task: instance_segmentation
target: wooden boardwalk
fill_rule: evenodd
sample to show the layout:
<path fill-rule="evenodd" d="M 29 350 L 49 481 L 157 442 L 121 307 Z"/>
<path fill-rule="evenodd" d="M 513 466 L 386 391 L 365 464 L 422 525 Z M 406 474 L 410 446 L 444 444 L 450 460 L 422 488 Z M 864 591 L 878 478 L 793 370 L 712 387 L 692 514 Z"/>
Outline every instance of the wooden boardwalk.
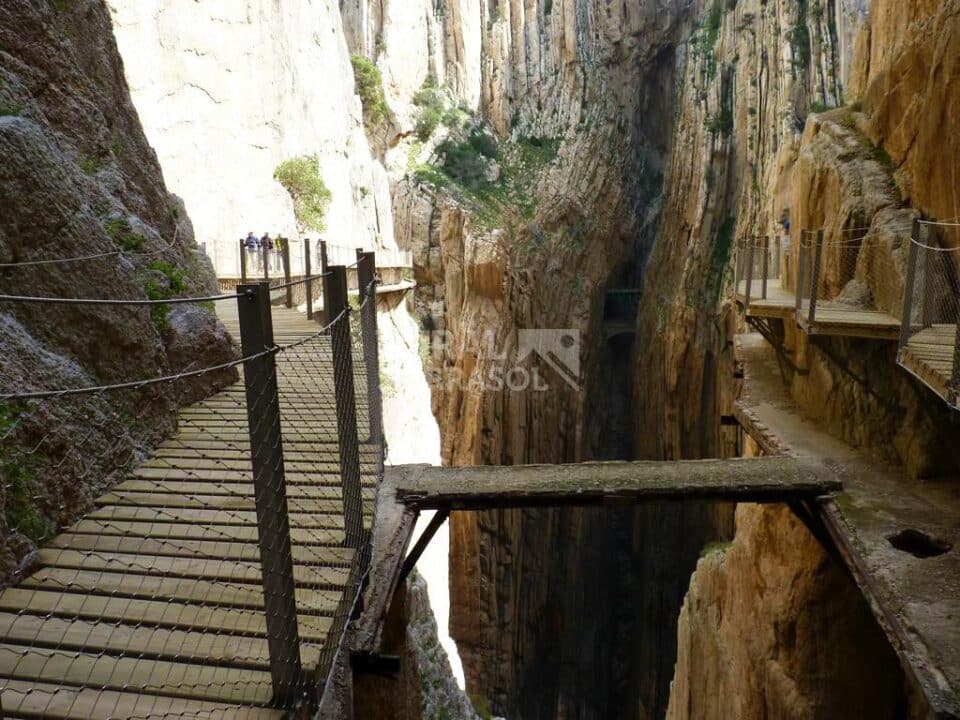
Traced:
<path fill-rule="evenodd" d="M 282 718 L 284 712 L 270 708 L 272 693 L 243 381 L 180 412 L 179 433 L 154 450 L 149 458 L 98 499 L 92 511 L 41 548 L 33 572 L 16 586 L 0 592 L 0 700 L 3 718 Z M 317 367 L 333 377 L 327 336 L 310 342 L 315 362 L 310 368 L 298 367 L 297 354 L 277 356 L 301 656 L 308 673 L 316 669 L 336 611 L 347 586 L 354 550 L 345 548 L 334 393 L 318 392 Z M 315 334 L 320 327 L 295 311 L 274 307 L 275 341 L 285 343 Z M 369 526 L 376 483 L 376 448 L 360 445 L 366 521 Z M 354 360 L 360 437 L 366 437 L 366 388 L 362 361 Z M 235 302 L 226 302 L 217 310 L 235 337 L 239 336 Z"/>
<path fill-rule="evenodd" d="M 938 324 L 924 329 L 910 337 L 906 346 L 900 351 L 899 364 L 922 381 L 936 393 L 949 401 L 951 394 L 949 386 L 952 378 L 957 327 L 955 324 Z"/>
<path fill-rule="evenodd" d="M 767 284 L 766 299 L 761 296 L 762 288 L 757 280 L 752 284 L 750 302 L 745 311 L 747 317 L 787 319 L 793 318 L 801 329 L 808 334 L 894 340 L 899 336 L 900 322 L 893 316 L 882 311 L 862 308 L 836 301 L 819 301 L 816 307 L 813 324 L 809 320 L 809 300 L 802 300 L 800 312 L 796 311 L 796 297 L 794 291 L 783 288 L 779 280 L 770 280 Z M 740 281 L 734 296 L 737 303 L 744 307 L 746 301 L 746 281 Z"/>

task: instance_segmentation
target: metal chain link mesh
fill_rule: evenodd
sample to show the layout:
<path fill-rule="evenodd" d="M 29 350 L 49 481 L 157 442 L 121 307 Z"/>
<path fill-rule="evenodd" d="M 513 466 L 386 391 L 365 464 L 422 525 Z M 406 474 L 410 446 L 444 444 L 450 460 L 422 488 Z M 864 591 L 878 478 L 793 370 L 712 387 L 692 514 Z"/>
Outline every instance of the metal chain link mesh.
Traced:
<path fill-rule="evenodd" d="M 294 310 L 272 307 L 272 345 L 265 334 L 256 353 L 245 336 L 242 368 L 218 370 L 219 392 L 176 411 L 183 397 L 196 391 L 196 374 L 130 388 L 101 388 L 82 394 L 9 400 L 0 415 L 0 447 L 10 531 L 38 541 L 39 549 L 12 586 L 0 592 L 0 696 L 5 716 L 54 717 L 281 717 L 277 710 L 315 701 L 331 669 L 366 574 L 375 495 L 384 467 L 376 346 L 375 300 L 371 294 L 361 307 L 360 331 L 352 332 L 349 311 L 321 329 Z M 216 308 L 227 326 L 239 337 L 238 303 L 224 301 Z M 60 532 L 47 518 L 68 516 L 74 507 L 88 510 Z"/>

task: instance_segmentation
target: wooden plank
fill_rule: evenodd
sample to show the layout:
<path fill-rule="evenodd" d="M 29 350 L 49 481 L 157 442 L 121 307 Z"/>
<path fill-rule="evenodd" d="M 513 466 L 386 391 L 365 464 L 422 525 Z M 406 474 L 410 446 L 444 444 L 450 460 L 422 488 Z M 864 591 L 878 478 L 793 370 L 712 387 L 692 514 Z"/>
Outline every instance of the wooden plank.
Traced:
<path fill-rule="evenodd" d="M 178 495 L 169 493 L 124 492 L 107 492 L 95 501 L 98 506 L 114 505 L 119 506 L 137 506 L 163 508 L 214 508 L 224 511 L 242 510 L 255 511 L 256 503 L 252 494 Z M 288 507 L 291 512 L 337 514 L 342 512 L 342 501 L 338 499 L 306 498 L 288 497 Z"/>
<path fill-rule="evenodd" d="M 200 718 L 223 720 L 282 720 L 285 716 L 284 711 L 262 708 L 227 706 L 222 703 L 163 697 L 142 693 L 107 691 L 88 688 L 70 687 L 26 681 L 0 680 L 0 702 L 6 717 L 33 718 L 48 718 L 52 720 L 115 720 L 119 718 L 147 719 Z"/>
<path fill-rule="evenodd" d="M 47 543 L 44 548 L 71 549 L 81 551 L 94 552 L 184 556 L 253 561 L 259 560 L 259 545 L 253 540 L 246 542 L 188 540 L 139 537 L 62 533 Z M 353 553 L 352 549 L 335 546 L 307 546 L 294 543 L 292 550 L 294 563 L 319 565 L 325 563 L 342 564 L 351 560 Z"/>
<path fill-rule="evenodd" d="M 78 533 L 161 538 L 175 538 L 193 540 L 234 540 L 244 542 L 257 542 L 257 528 L 249 524 L 242 525 L 198 524 L 162 521 L 133 521 L 102 519 L 92 519 L 88 517 L 79 521 L 69 528 L 71 532 Z M 330 529 L 313 529 L 291 528 L 291 538 L 294 543 L 313 544 L 341 544 L 345 538 L 342 528 Z"/>
<path fill-rule="evenodd" d="M 220 481 L 208 481 L 200 479 L 180 480 L 151 480 L 129 479 L 114 487 L 116 492 L 124 492 L 176 494 L 224 495 L 228 496 L 241 495 L 252 495 L 253 489 L 251 485 L 246 483 L 227 483 Z M 326 484 L 310 483 L 309 484 L 287 482 L 286 489 L 288 497 L 295 498 L 339 499 L 341 495 L 339 482 Z M 375 483 L 371 480 L 365 483 L 364 498 L 372 499 L 375 495 Z"/>
<path fill-rule="evenodd" d="M 43 548 L 38 551 L 37 564 L 42 567 L 55 567 L 135 573 L 183 578 L 207 579 L 256 584 L 261 583 L 262 571 L 259 561 L 254 562 L 198 557 L 159 556 L 146 554 L 96 553 L 65 549 Z M 346 585 L 349 574 L 348 568 L 294 565 L 294 578 L 297 586 L 337 588 Z"/>
<path fill-rule="evenodd" d="M 245 668 L 233 668 L 96 654 L 41 648 L 30 648 L 9 644 L 0 644 L 0 676 L 27 681 L 33 681 L 116 690 L 146 692 L 163 696 L 205 700 L 215 700 L 264 706 L 270 704 L 273 694 L 269 672 Z"/>
<path fill-rule="evenodd" d="M 487 466 L 445 468 L 426 466 L 404 466 L 387 469 L 400 475 L 395 479 L 399 501 L 421 508 L 484 509 L 482 508 L 597 504 L 610 501 L 653 501 L 691 499 L 755 502 L 782 502 L 788 499 L 812 497 L 840 490 L 841 484 L 834 472 L 824 465 L 791 457 L 766 457 L 746 459 L 657 462 L 599 462 L 559 465 Z"/>
<path fill-rule="evenodd" d="M 132 573 L 70 568 L 49 567 L 41 568 L 20 583 L 17 587 L 54 592 L 65 592 L 120 596 L 148 600 L 167 600 L 237 608 L 261 609 L 265 606 L 261 583 L 248 583 L 219 580 L 196 579 Z M 298 610 L 305 614 L 332 614 L 342 594 L 342 588 L 330 589 L 300 587 L 296 592 Z"/>
<path fill-rule="evenodd" d="M 248 525 L 255 527 L 255 513 L 246 511 L 222 511 L 210 509 L 170 508 L 172 509 L 117 506 L 108 506 L 98 508 L 85 516 L 91 519 L 178 523 L 197 523 L 215 525 Z M 290 524 L 292 528 L 323 529 L 340 529 L 343 525 L 343 515 L 328 515 L 297 513 L 290 513 Z"/>
<path fill-rule="evenodd" d="M 266 637 L 266 625 L 263 611 L 258 609 L 231 608 L 214 606 L 209 607 L 167 600 L 163 601 L 44 591 L 14 587 L 0 593 L 0 611 L 93 620 L 98 622 L 140 624 L 177 629 L 206 631 L 213 628 L 219 633 Z M 331 618 L 316 615 L 298 614 L 298 623 L 301 637 L 312 642 L 325 643 Z"/>
<path fill-rule="evenodd" d="M 0 637 L 4 642 L 35 647 L 45 647 L 73 651 L 121 653 L 143 657 L 266 669 L 270 663 L 266 639 L 152 627 L 101 623 L 82 620 L 9 613 L 0 613 Z M 321 647 L 315 644 L 303 644 L 302 657 L 305 667 L 312 669 L 318 664 Z"/>

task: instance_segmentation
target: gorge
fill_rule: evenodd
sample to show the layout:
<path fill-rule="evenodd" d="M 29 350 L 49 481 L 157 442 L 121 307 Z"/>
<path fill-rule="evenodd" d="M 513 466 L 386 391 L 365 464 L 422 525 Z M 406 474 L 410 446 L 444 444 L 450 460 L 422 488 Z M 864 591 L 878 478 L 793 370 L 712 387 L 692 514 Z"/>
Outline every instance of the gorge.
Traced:
<path fill-rule="evenodd" d="M 135 235 L 137 252 L 170 252 L 165 266 L 119 255 L 79 273 L 38 265 L 19 275 L 0 267 L 2 295 L 130 295 L 144 290 L 143 272 L 184 294 L 207 295 L 240 278 L 241 236 L 267 231 L 294 240 L 323 237 L 331 247 L 413 259 L 393 280 L 416 287 L 379 303 L 380 349 L 388 464 L 509 465 L 617 460 L 673 461 L 807 452 L 861 471 L 841 475 L 848 492 L 818 508 L 698 500 L 453 512 L 448 520 L 449 569 L 425 563 L 398 591 L 383 631 L 384 655 L 400 659 L 392 677 L 359 674 L 330 717 L 570 719 L 957 718 L 960 653 L 956 552 L 960 536 L 956 400 L 903 369 L 900 327 L 911 328 L 911 260 L 911 238 L 951 259 L 960 244 L 957 174 L 960 169 L 960 0 L 340 0 L 196 2 L 185 0 L 7 0 L 0 12 L 0 263 L 98 253 Z M 239 352 L 214 314 L 173 304 L 168 327 L 146 313 L 0 304 L 2 390 L 87 385 L 229 363 Z M 19 414 L 0 405 L 0 429 L 23 448 L 54 432 L 59 449 L 27 476 L 4 460 L 3 569 L 8 585 L 30 571 L 42 542 L 80 517 L 112 482 L 85 460 L 77 473 L 99 479 L 71 486 L 55 469 L 73 464 L 65 415 Z M 99 395 L 81 408 L 93 427 L 84 456 L 149 447 L 172 426 L 175 410 L 236 381 L 228 369 L 178 397 L 158 391 L 146 413 L 116 412 Z M 818 251 L 812 296 L 822 291 L 821 325 L 836 302 L 886 316 L 889 332 L 818 331 L 801 286 Z M 765 315 L 740 270 L 754 237 L 778 240 L 761 272 L 787 294 L 778 314 Z M 321 223 L 305 223 L 295 194 L 275 179 L 283 162 L 307 159 L 325 193 Z M 912 529 L 942 550 L 922 559 L 898 548 L 893 534 Z M 956 281 L 931 291 L 915 285 L 955 315 L 932 323 L 957 326 Z M 458 688 L 445 655 L 456 647 L 466 687 Z M 450 616 L 433 618 L 430 604 L 446 604 Z"/>

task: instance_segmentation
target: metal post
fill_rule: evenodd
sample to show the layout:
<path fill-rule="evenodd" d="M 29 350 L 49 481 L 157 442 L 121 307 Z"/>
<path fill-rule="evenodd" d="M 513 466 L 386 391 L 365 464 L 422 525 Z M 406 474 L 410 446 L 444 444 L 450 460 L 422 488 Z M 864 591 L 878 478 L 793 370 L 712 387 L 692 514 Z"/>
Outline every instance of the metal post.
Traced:
<path fill-rule="evenodd" d="M 356 412 L 356 406 L 349 316 L 346 271 L 345 266 L 331 266 L 324 277 L 324 299 L 328 322 L 333 323 L 330 329 L 334 371 L 335 393 L 344 516 L 345 546 L 359 549 L 363 536 L 363 514 Z"/>
<path fill-rule="evenodd" d="M 263 268 L 263 277 L 264 281 L 269 282 L 270 278 L 269 268 L 270 254 L 270 250 L 266 248 L 261 246 L 261 253 Z"/>
<path fill-rule="evenodd" d="M 805 265 L 806 252 L 805 251 L 805 242 L 807 234 L 807 229 L 801 229 L 799 240 L 797 247 L 797 272 L 794 280 L 795 284 L 796 301 L 795 306 L 795 318 L 798 323 L 802 312 L 802 299 L 804 283 Z"/>
<path fill-rule="evenodd" d="M 748 242 L 746 265 L 745 305 L 745 309 L 749 308 L 751 297 L 751 290 L 753 275 L 753 268 L 755 241 L 755 238 L 751 238 Z"/>
<path fill-rule="evenodd" d="M 247 264 L 247 252 L 244 239 L 240 239 L 240 257 L 241 279 L 241 284 L 247 284 L 247 275 L 248 271 Z"/>
<path fill-rule="evenodd" d="M 319 243 L 320 249 L 320 259 L 321 273 L 326 274 L 329 268 L 327 248 L 327 244 L 325 240 L 320 240 Z"/>
<path fill-rule="evenodd" d="M 293 308 L 294 304 L 293 299 L 293 290 L 291 282 L 291 272 L 290 261 L 289 240 L 282 238 L 277 240 L 282 241 L 281 252 L 281 260 L 283 264 L 284 280 L 286 287 L 286 297 L 285 304 L 287 308 Z"/>
<path fill-rule="evenodd" d="M 253 473 L 267 636 L 274 701 L 278 707 L 291 708 L 302 694 L 304 677 L 301 662 L 288 510 L 285 487 L 281 424 L 275 355 L 270 354 L 244 361 L 244 377 Z M 269 290 L 267 283 L 242 285 L 238 289 L 238 305 L 242 352 L 245 357 L 254 356 L 274 346 Z"/>
<path fill-rule="evenodd" d="M 762 279 L 762 299 L 767 299 L 768 295 L 767 285 L 768 287 L 769 259 L 769 253 L 770 249 L 769 236 L 764 236 L 763 240 Z"/>
<path fill-rule="evenodd" d="M 902 351 L 907 345 L 911 333 L 914 295 L 919 247 L 920 233 L 920 221 L 916 218 L 913 222 L 904 291 L 901 324 L 901 331 L 898 350 Z"/>
<path fill-rule="evenodd" d="M 809 309 L 808 319 L 810 327 L 807 329 L 812 331 L 815 320 L 817 301 L 817 297 L 821 272 L 822 256 L 824 241 L 824 231 L 820 229 L 817 233 L 816 248 L 811 275 L 811 295 Z"/>
<path fill-rule="evenodd" d="M 369 434 L 369 442 L 376 444 L 381 442 L 381 396 L 380 392 L 376 295 L 376 266 L 375 253 L 357 249 L 357 273 L 361 311 L 360 316 L 367 380 L 367 395 Z"/>
<path fill-rule="evenodd" d="M 733 283 L 734 293 L 733 293 L 735 300 L 739 295 L 739 281 L 741 274 L 740 268 L 742 256 L 742 240 L 739 239 L 735 241 L 733 257 L 733 274 L 734 272 Z"/>
<path fill-rule="evenodd" d="M 312 288 L 313 284 L 312 278 L 311 259 L 311 243 L 309 239 L 304 239 L 304 262 L 306 301 L 306 313 L 309 320 L 313 320 L 313 292 Z"/>
<path fill-rule="evenodd" d="M 960 396 L 960 317 L 957 321 L 955 335 L 955 341 L 952 366 L 951 380 L 948 389 L 948 400 L 950 405 L 957 409 L 958 394 Z"/>

